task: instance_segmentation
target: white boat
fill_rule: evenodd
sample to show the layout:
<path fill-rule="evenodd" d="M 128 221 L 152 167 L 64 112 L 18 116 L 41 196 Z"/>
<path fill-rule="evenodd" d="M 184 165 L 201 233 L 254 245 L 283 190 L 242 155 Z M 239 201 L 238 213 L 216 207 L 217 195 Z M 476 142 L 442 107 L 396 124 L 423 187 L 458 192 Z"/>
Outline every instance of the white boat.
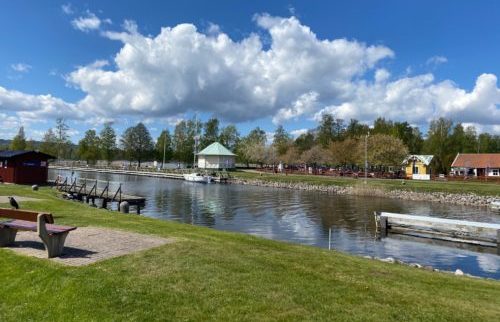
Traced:
<path fill-rule="evenodd" d="M 492 209 L 500 210 L 500 200 L 494 200 L 496 201 L 492 201 L 490 205 Z"/>
<path fill-rule="evenodd" d="M 204 183 L 209 183 L 212 181 L 212 177 L 207 175 L 203 175 L 199 173 L 191 173 L 189 174 L 184 174 L 184 178 L 186 181 Z"/>

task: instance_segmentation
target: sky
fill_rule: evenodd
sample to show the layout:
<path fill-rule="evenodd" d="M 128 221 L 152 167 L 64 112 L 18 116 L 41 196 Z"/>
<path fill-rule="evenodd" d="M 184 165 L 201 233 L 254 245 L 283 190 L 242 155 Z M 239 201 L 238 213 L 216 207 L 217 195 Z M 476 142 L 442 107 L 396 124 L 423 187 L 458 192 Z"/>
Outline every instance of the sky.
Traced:
<path fill-rule="evenodd" d="M 28 138 L 41 139 L 47 129 L 53 127 L 58 116 L 64 118 L 70 127 L 71 139 L 76 143 L 88 129 L 100 130 L 104 122 L 112 122 L 118 133 L 140 121 L 146 124 L 155 139 L 165 127 L 172 131 L 178 121 L 197 115 L 203 121 L 213 116 L 221 120 L 223 126 L 234 122 L 244 135 L 258 125 L 271 135 L 279 124 L 295 136 L 316 125 L 324 112 L 346 120 L 355 118 L 369 125 L 377 117 L 408 122 L 425 130 L 429 120 L 444 117 L 476 127 L 480 131 L 500 134 L 500 91 L 497 78 L 500 73 L 500 2 L 494 1 L 229 1 L 18 1 L 0 2 L 0 138 L 12 138 L 23 125 Z"/>

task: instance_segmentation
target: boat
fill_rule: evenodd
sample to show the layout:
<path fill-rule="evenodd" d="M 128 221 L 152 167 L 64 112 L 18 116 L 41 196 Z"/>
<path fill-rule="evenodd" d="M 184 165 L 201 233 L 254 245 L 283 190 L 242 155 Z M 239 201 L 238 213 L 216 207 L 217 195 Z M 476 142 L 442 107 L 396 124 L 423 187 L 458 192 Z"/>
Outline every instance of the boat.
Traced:
<path fill-rule="evenodd" d="M 490 205 L 491 208 L 496 210 L 500 210 L 500 200 L 494 200 L 496 201 L 492 201 Z"/>
<path fill-rule="evenodd" d="M 209 183 L 212 181 L 212 177 L 208 175 L 203 175 L 199 173 L 190 173 L 188 174 L 184 174 L 184 178 L 186 181 L 204 183 Z"/>

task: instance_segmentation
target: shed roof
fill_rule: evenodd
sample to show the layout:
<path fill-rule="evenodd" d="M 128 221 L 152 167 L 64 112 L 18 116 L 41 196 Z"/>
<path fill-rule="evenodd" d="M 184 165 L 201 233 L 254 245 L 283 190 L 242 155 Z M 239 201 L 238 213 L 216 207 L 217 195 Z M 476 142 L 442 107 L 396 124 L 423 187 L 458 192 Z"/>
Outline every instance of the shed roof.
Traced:
<path fill-rule="evenodd" d="M 406 164 L 410 161 L 416 160 L 421 162 L 425 165 L 429 165 L 431 162 L 433 158 L 433 155 L 408 155 L 410 156 L 406 157 L 402 164 Z"/>
<path fill-rule="evenodd" d="M 8 159 L 19 156 L 32 153 L 35 154 L 40 157 L 46 159 L 55 159 L 56 157 L 38 151 L 12 150 L 3 150 L 5 151 L 0 151 L 0 158 L 7 159 Z"/>
<path fill-rule="evenodd" d="M 198 155 L 209 155 L 228 156 L 235 156 L 235 154 L 233 153 L 221 144 L 218 142 L 214 142 L 204 149 L 197 154 Z"/>
<path fill-rule="evenodd" d="M 500 168 L 500 153 L 492 153 L 470 154 L 465 153 L 463 154 L 458 153 L 456 157 L 451 166 L 453 167 L 462 168 Z"/>

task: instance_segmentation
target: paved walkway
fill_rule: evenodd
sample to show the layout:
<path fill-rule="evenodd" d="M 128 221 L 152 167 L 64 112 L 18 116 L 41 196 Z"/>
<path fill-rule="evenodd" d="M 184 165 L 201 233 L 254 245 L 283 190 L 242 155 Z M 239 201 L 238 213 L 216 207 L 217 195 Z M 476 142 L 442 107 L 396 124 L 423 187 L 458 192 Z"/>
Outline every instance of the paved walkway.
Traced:
<path fill-rule="evenodd" d="M 144 235 L 125 231 L 102 228 L 90 227 L 79 227 L 77 230 L 70 232 L 66 240 L 64 254 L 60 257 L 50 259 L 50 260 L 70 266 L 83 266 L 107 259 L 142 251 L 174 242 L 174 239 L 169 239 L 148 235 Z M 10 249 L 17 253 L 30 256 L 47 259 L 47 255 L 43 244 L 38 236 L 35 232 L 18 231 L 15 244 L 5 248 Z"/>

